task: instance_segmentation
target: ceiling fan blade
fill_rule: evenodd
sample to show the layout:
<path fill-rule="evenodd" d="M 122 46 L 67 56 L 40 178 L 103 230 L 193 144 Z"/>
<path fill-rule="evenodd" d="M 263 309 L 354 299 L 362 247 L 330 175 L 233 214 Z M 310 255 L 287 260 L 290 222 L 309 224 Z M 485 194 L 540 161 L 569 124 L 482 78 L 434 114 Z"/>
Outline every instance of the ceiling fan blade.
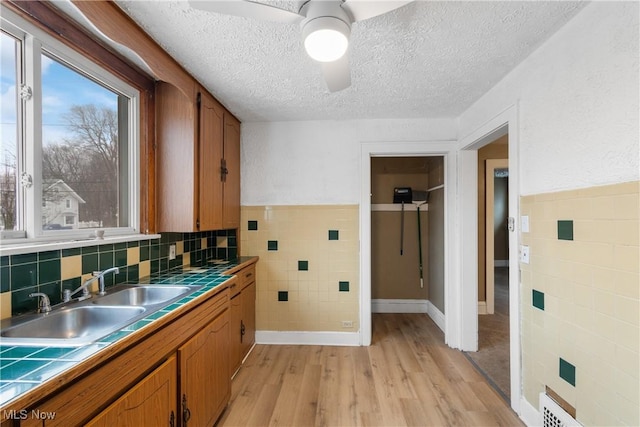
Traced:
<path fill-rule="evenodd" d="M 335 61 L 322 63 L 322 69 L 327 86 L 330 92 L 337 92 L 343 90 L 351 85 L 351 75 L 348 57 L 346 53 L 339 59 Z"/>
<path fill-rule="evenodd" d="M 189 0 L 189 3 L 193 8 L 216 13 L 269 21 L 292 24 L 297 24 L 303 20 L 304 16 L 298 14 L 287 10 L 249 0 L 211 0 L 207 1 L 199 0 Z"/>
<path fill-rule="evenodd" d="M 351 16 L 354 20 L 354 22 L 364 20 L 378 16 L 394 10 L 414 1 L 415 0 L 347 0 L 341 5 Z"/>

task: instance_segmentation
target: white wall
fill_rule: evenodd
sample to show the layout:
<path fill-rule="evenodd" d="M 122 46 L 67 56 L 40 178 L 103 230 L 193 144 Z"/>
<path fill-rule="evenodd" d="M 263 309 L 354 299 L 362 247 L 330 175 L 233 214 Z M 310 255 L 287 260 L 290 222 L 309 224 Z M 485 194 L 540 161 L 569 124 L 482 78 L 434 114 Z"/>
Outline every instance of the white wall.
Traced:
<path fill-rule="evenodd" d="M 637 180 L 639 176 L 639 135 L 638 114 L 639 110 L 638 31 L 639 3 L 594 2 L 590 4 L 463 114 L 459 118 L 460 136 L 464 137 L 509 106 L 517 102 L 519 114 L 520 172 L 520 194 L 526 195 Z"/>
<path fill-rule="evenodd" d="M 305 121 L 297 122 L 242 123 L 241 186 L 242 206 L 267 205 L 310 205 L 333 204 L 358 204 L 360 200 L 360 181 L 361 177 L 360 160 L 361 142 L 370 142 L 450 140 L 456 140 L 456 122 L 452 119 L 435 119 L 431 120 L 408 119 L 400 120 Z"/>

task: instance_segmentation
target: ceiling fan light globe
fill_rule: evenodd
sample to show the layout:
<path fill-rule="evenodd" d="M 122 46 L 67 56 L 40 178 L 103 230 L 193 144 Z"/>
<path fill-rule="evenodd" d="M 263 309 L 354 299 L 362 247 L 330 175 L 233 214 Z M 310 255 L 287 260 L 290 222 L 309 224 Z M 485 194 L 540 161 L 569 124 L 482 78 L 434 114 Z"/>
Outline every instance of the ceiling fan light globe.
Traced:
<path fill-rule="evenodd" d="M 303 29 L 304 45 L 309 56 L 313 59 L 320 62 L 332 62 L 341 58 L 346 52 L 348 48 L 350 28 L 345 22 L 337 18 L 331 17 L 321 17 L 307 22 Z"/>

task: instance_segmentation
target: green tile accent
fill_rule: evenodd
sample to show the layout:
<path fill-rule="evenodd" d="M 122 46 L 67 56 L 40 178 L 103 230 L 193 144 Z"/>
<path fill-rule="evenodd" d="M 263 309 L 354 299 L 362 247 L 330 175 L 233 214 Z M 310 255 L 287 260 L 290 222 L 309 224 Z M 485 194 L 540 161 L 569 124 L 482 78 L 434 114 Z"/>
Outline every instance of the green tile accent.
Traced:
<path fill-rule="evenodd" d="M 114 266 L 114 256 L 113 252 L 107 252 L 103 253 L 99 253 L 99 270 L 104 270 L 110 268 Z"/>
<path fill-rule="evenodd" d="M 271 251 L 277 251 L 278 249 L 278 241 L 270 241 L 272 240 L 268 241 L 268 250 Z"/>
<path fill-rule="evenodd" d="M 140 246 L 140 250 L 139 248 L 140 254 L 140 261 L 145 261 L 151 259 L 149 258 L 150 254 L 150 250 L 149 246 Z"/>
<path fill-rule="evenodd" d="M 114 249 L 117 251 L 118 250 L 122 250 L 127 248 L 127 243 L 125 242 L 120 242 L 122 243 L 117 243 L 114 245 Z"/>
<path fill-rule="evenodd" d="M 102 253 L 113 252 L 114 248 L 114 245 L 112 244 L 106 244 L 104 245 L 100 245 L 98 248 L 98 252 Z"/>
<path fill-rule="evenodd" d="M 0 259 L 0 266 L 8 266 L 9 264 L 9 256 L 1 256 Z"/>
<path fill-rule="evenodd" d="M 52 251 L 40 252 L 38 255 L 38 260 L 40 261 L 53 260 L 60 259 L 61 255 L 61 251 L 59 250 L 56 250 Z"/>
<path fill-rule="evenodd" d="M 559 360 L 559 376 L 570 384 L 575 387 L 576 381 L 576 371 L 575 366 L 561 358 Z"/>
<path fill-rule="evenodd" d="M 138 281 L 139 277 L 139 265 L 137 264 L 128 267 L 127 278 L 128 281 Z"/>
<path fill-rule="evenodd" d="M 18 314 L 36 310 L 37 308 L 37 303 L 36 298 L 31 298 L 28 296 L 30 293 L 37 292 L 37 287 L 33 286 L 17 290 L 12 290 L 11 294 L 12 314 Z"/>
<path fill-rule="evenodd" d="M 288 301 L 288 291 L 278 291 L 278 301 Z"/>
<path fill-rule="evenodd" d="M 339 230 L 329 230 L 328 233 L 328 240 L 339 240 Z"/>
<path fill-rule="evenodd" d="M 88 254 L 82 254 L 82 274 L 90 273 L 99 269 L 98 258 L 98 253 L 92 253 Z"/>
<path fill-rule="evenodd" d="M 539 309 L 544 311 L 545 307 L 544 297 L 544 293 L 536 290 L 532 290 L 532 300 L 533 306 Z"/>
<path fill-rule="evenodd" d="M 573 225 L 573 220 L 557 220 L 557 234 L 559 240 L 574 240 Z"/>
<path fill-rule="evenodd" d="M 127 248 L 139 247 L 140 243 L 139 241 L 129 241 L 131 242 L 127 242 Z"/>
<path fill-rule="evenodd" d="M 305 261 L 298 261 L 298 271 L 308 271 L 308 261 L 304 260 Z"/>
<path fill-rule="evenodd" d="M 127 265 L 127 253 L 126 249 L 124 250 L 116 250 L 114 256 L 115 266 L 119 267 L 123 267 Z"/>
<path fill-rule="evenodd" d="M 347 281 L 339 281 L 339 291 L 342 292 L 349 292 L 349 282 Z"/>
<path fill-rule="evenodd" d="M 89 246 L 87 247 L 83 247 L 81 248 L 81 252 L 83 255 L 86 254 L 90 254 L 98 252 L 98 246 Z"/>
<path fill-rule="evenodd" d="M 52 260 L 39 263 L 38 272 L 39 270 L 39 283 L 47 283 L 61 280 L 61 265 L 59 259 L 54 259 L 56 260 Z"/>
<path fill-rule="evenodd" d="M 37 253 L 31 253 L 27 254 L 11 255 L 11 264 L 12 266 L 20 264 L 24 264 L 37 262 Z"/>
<path fill-rule="evenodd" d="M 2 266 L 4 267 L 0 267 L 0 293 L 7 292 L 10 290 L 10 268 L 7 266 Z"/>
<path fill-rule="evenodd" d="M 14 265 L 11 268 L 10 274 L 11 282 L 11 290 L 13 291 L 24 288 L 36 286 L 38 277 L 37 276 L 37 263 L 33 263 Z"/>
<path fill-rule="evenodd" d="M 248 230 L 253 231 L 259 230 L 258 229 L 258 221 L 254 220 L 249 220 L 248 223 Z"/>
<path fill-rule="evenodd" d="M 64 289 L 69 289 L 73 291 L 74 290 L 78 288 L 81 284 L 81 277 L 75 277 L 73 278 L 64 280 L 62 283 L 61 288 Z"/>
<path fill-rule="evenodd" d="M 70 248 L 66 249 L 63 249 L 62 251 L 62 255 L 63 257 L 80 255 L 81 253 L 81 248 Z"/>

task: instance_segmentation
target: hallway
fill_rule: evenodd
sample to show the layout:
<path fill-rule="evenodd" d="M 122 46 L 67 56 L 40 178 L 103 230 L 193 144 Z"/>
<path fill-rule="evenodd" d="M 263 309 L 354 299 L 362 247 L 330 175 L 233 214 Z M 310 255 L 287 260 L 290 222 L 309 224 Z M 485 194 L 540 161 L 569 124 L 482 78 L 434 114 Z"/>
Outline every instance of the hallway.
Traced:
<path fill-rule="evenodd" d="M 495 387 L 508 403 L 510 399 L 510 359 L 509 310 L 509 267 L 497 267 L 495 270 L 494 315 L 480 315 L 478 325 L 478 352 L 464 352 L 478 368 L 488 377 Z"/>
<path fill-rule="evenodd" d="M 373 338 L 371 347 L 289 346 L 257 345 L 234 380 L 230 404 L 218 423 L 219 426 L 275 425 L 286 426 L 406 426 L 457 425 L 462 426 L 523 425 L 505 401 L 497 394 L 460 351 L 451 349 L 444 344 L 443 334 L 427 315 L 421 314 L 374 314 L 373 319 Z"/>

